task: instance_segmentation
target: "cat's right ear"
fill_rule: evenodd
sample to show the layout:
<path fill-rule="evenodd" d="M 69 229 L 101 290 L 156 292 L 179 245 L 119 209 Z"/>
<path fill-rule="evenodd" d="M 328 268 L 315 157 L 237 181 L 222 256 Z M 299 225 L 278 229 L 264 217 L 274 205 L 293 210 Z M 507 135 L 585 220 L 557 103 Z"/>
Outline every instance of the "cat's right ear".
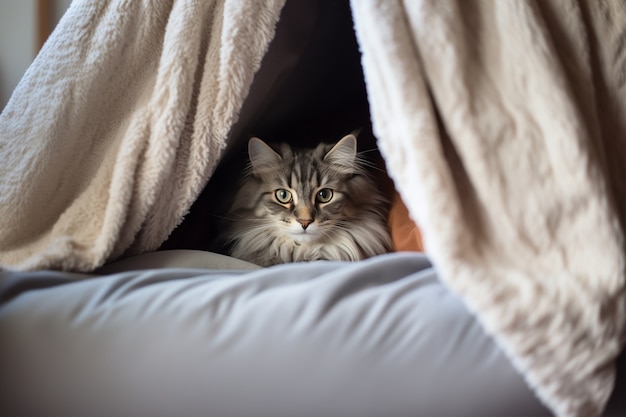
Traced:
<path fill-rule="evenodd" d="M 282 159 L 282 157 L 263 141 L 253 136 L 248 143 L 248 154 L 254 173 L 259 174 L 268 169 L 273 169 Z"/>
<path fill-rule="evenodd" d="M 353 174 L 358 165 L 356 164 L 357 142 L 355 134 L 349 134 L 344 137 L 326 153 L 323 160 L 329 163 L 336 169 L 346 174 Z"/>

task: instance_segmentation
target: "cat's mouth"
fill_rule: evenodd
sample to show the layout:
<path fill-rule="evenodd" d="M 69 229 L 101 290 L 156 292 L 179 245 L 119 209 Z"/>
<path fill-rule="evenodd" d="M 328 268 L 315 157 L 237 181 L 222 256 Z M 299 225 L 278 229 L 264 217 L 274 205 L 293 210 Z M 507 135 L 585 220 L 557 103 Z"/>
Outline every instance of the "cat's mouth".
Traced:
<path fill-rule="evenodd" d="M 313 229 L 309 227 L 305 230 L 301 229 L 297 231 L 292 231 L 288 234 L 293 240 L 299 243 L 309 243 L 319 239 L 321 235 L 317 229 Z"/>

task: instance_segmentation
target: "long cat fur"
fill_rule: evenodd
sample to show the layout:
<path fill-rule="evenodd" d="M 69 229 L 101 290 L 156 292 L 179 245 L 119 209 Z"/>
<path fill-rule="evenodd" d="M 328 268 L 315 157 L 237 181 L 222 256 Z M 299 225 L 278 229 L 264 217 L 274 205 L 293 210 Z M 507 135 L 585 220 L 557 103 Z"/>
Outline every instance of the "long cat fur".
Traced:
<path fill-rule="evenodd" d="M 304 150 L 292 149 L 288 144 L 280 144 L 274 149 L 257 138 L 250 139 L 248 146 L 250 165 L 243 177 L 228 216 L 231 221 L 224 238 L 230 243 L 230 255 L 263 266 L 268 266 L 281 263 L 320 260 L 347 260 L 354 261 L 389 252 L 391 244 L 386 218 L 388 203 L 368 176 L 363 161 L 356 155 L 356 136 L 350 133 L 334 145 L 320 144 L 316 148 Z M 288 205 L 277 200 L 277 189 L 291 192 L 292 200 Z M 327 189 L 332 190 L 332 200 L 325 204 L 315 199 L 321 191 L 327 198 Z M 307 217 L 306 221 L 298 220 L 298 216 Z"/>

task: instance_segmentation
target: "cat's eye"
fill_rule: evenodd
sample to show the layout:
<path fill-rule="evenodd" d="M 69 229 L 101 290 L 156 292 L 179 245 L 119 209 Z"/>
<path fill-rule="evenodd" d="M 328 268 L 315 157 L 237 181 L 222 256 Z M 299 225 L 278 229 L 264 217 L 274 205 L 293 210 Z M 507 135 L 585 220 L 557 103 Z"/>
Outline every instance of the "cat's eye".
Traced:
<path fill-rule="evenodd" d="M 284 189 L 280 189 L 275 191 L 275 196 L 278 202 L 285 204 L 289 203 L 292 199 L 292 195 L 290 191 Z"/>
<path fill-rule="evenodd" d="M 317 198 L 318 202 L 323 203 L 328 203 L 333 197 L 333 191 L 330 189 L 327 188 L 320 190 L 317 195 Z"/>

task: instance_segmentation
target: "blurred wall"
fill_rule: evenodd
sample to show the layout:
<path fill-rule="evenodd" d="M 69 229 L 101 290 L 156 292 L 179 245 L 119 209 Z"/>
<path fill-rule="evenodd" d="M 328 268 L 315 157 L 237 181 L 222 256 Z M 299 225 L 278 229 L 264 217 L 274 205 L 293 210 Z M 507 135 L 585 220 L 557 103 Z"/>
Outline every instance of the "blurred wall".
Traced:
<path fill-rule="evenodd" d="M 0 109 L 4 108 L 13 90 L 38 52 L 37 20 L 38 0 L 0 0 Z M 72 0 L 47 0 L 50 8 L 50 27 L 53 28 L 69 6 Z"/>

